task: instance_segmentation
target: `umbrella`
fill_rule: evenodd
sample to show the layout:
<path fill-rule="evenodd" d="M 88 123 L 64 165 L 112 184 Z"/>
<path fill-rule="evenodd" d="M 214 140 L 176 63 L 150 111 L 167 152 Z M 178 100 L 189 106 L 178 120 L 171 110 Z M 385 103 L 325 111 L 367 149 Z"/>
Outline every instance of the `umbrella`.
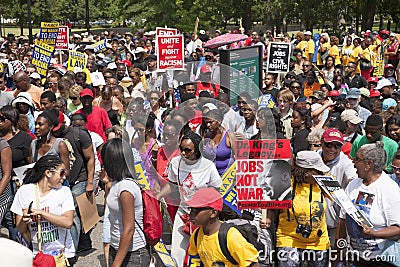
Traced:
<path fill-rule="evenodd" d="M 204 47 L 209 48 L 214 48 L 232 43 L 237 42 L 244 40 L 245 40 L 249 37 L 247 35 L 239 34 L 232 34 L 228 33 L 228 34 L 221 35 L 210 40 L 205 43 Z"/>

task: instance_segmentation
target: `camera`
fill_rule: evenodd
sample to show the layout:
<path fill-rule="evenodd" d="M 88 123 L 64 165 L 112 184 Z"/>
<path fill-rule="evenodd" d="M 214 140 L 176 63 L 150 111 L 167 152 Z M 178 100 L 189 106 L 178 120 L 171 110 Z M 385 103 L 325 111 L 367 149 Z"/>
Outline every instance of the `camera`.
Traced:
<path fill-rule="evenodd" d="M 305 224 L 307 225 L 302 224 L 298 224 L 298 226 L 296 228 L 296 233 L 300 233 L 301 234 L 303 238 L 309 238 L 310 235 L 312 230 L 310 226 L 311 225 Z"/>

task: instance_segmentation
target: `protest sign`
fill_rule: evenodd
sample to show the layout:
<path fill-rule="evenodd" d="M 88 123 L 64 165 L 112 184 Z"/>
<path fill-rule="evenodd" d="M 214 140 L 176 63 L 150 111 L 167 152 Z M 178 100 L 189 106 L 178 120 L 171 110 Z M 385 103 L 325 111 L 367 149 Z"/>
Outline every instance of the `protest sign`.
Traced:
<path fill-rule="evenodd" d="M 161 239 L 160 242 L 155 245 L 154 248 L 154 249 L 157 254 L 157 255 L 161 261 L 164 265 L 162 266 L 169 267 L 175 267 L 177 266 L 174 260 L 169 253 L 165 245 Z"/>
<path fill-rule="evenodd" d="M 168 28 L 156 27 L 156 34 L 157 38 L 159 36 L 166 36 L 177 35 L 178 33 L 177 29 L 172 28 Z"/>
<path fill-rule="evenodd" d="M 156 40 L 157 48 L 157 62 L 158 70 L 167 70 L 165 69 L 175 70 L 184 69 L 184 41 L 183 36 L 173 35 L 171 36 L 157 36 Z"/>
<path fill-rule="evenodd" d="M 319 176 L 313 175 L 313 176 L 317 183 L 328 197 L 328 198 L 332 200 L 342 208 L 357 224 L 361 226 L 366 225 L 370 227 L 373 227 L 372 223 L 368 219 L 365 215 L 362 210 L 357 209 L 353 203 L 350 198 L 337 180 L 330 176 Z M 358 198 L 361 199 L 364 195 Z"/>
<path fill-rule="evenodd" d="M 97 53 L 103 52 L 107 50 L 107 41 L 108 40 L 104 39 L 100 41 L 95 43 L 93 46 L 94 48 L 94 52 Z"/>
<path fill-rule="evenodd" d="M 55 50 L 68 50 L 69 42 L 69 30 L 67 26 L 63 26 L 59 27 L 57 37 Z"/>
<path fill-rule="evenodd" d="M 48 68 L 48 65 L 49 67 L 52 56 L 52 54 L 54 50 L 54 46 L 46 44 L 44 41 L 40 40 L 36 40 L 32 56 L 31 64 L 36 66 L 37 70 L 37 73 L 41 75 L 41 77 L 46 77 Z"/>
<path fill-rule="evenodd" d="M 69 51 L 68 68 L 66 69 L 70 70 L 74 70 L 75 68 L 79 68 L 83 70 L 86 67 L 87 55 L 84 53 L 72 50 Z"/>
<path fill-rule="evenodd" d="M 379 77 L 384 75 L 384 60 L 379 59 L 377 60 L 376 61 L 374 67 L 373 76 L 375 77 Z"/>
<path fill-rule="evenodd" d="M 137 176 L 136 180 L 138 184 L 142 190 L 149 190 L 150 188 L 149 182 L 148 181 L 147 174 L 144 167 L 143 162 L 135 162 L 134 164 L 134 168 Z"/>
<path fill-rule="evenodd" d="M 292 202 L 290 199 L 290 184 L 291 178 L 289 161 L 291 156 L 290 145 L 290 140 L 239 140 L 235 142 L 236 168 L 236 185 L 238 205 L 238 209 L 286 209 L 291 208 Z"/>
<path fill-rule="evenodd" d="M 284 73 L 289 72 L 289 65 L 290 61 L 291 51 L 290 43 L 281 43 L 271 42 L 268 48 L 268 52 L 267 71 L 269 73 Z"/>
<path fill-rule="evenodd" d="M 57 22 L 41 22 L 41 27 L 39 35 L 39 40 L 41 40 L 45 43 L 49 45 L 55 46 L 56 44 L 58 34 L 60 26 L 61 25 Z"/>
<path fill-rule="evenodd" d="M 221 177 L 222 183 L 219 190 L 222 196 L 225 205 L 229 207 L 239 215 L 242 215 L 240 210 L 238 209 L 237 204 L 237 191 L 235 187 L 235 182 L 234 184 L 236 173 L 236 162 L 234 162 L 225 172 Z"/>

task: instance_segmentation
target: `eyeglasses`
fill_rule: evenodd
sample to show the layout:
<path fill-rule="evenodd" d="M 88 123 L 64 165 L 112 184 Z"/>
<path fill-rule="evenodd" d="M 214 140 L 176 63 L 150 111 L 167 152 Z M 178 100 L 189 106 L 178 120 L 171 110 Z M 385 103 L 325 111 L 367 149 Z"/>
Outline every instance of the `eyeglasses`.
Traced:
<path fill-rule="evenodd" d="M 63 170 L 58 171 L 54 170 L 50 172 L 52 172 L 59 173 L 60 177 L 65 177 L 66 176 L 66 172 L 67 171 Z"/>
<path fill-rule="evenodd" d="M 184 148 L 181 146 L 179 146 L 179 148 L 181 152 L 185 152 L 185 154 L 189 154 L 193 152 L 195 150 L 188 148 Z"/>
<path fill-rule="evenodd" d="M 324 142 L 324 146 L 328 148 L 330 148 L 341 149 L 343 145 L 339 143 Z"/>
<path fill-rule="evenodd" d="M 301 89 L 301 86 L 290 86 L 291 89 Z"/>
<path fill-rule="evenodd" d="M 59 83 L 55 82 L 48 82 L 48 85 L 52 86 L 53 85 L 57 85 Z"/>
<path fill-rule="evenodd" d="M 77 97 L 68 97 L 72 100 L 77 100 L 79 98 Z"/>
<path fill-rule="evenodd" d="M 305 67 L 311 67 L 311 65 L 305 64 L 302 65 L 303 69 Z"/>

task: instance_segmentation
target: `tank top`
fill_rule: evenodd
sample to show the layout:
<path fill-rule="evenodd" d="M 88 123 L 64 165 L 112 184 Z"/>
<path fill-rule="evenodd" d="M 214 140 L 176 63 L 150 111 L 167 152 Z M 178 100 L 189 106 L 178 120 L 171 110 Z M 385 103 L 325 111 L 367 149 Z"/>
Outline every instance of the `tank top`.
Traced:
<path fill-rule="evenodd" d="M 217 147 L 216 157 L 215 160 L 216 167 L 220 176 L 222 176 L 225 172 L 228 167 L 234 162 L 232 150 L 226 146 L 226 139 L 228 132 L 229 131 L 225 131 L 224 135 Z"/>
<path fill-rule="evenodd" d="M 31 144 L 32 158 L 33 162 L 35 162 L 45 155 L 57 155 L 59 156 L 59 149 L 58 151 L 59 143 L 64 141 L 63 140 L 62 138 L 56 138 L 55 142 L 53 144 L 49 150 L 49 151 L 44 154 L 44 155 L 39 155 L 41 154 L 37 153 L 37 157 L 35 158 L 36 147 L 37 139 L 32 141 Z"/>

